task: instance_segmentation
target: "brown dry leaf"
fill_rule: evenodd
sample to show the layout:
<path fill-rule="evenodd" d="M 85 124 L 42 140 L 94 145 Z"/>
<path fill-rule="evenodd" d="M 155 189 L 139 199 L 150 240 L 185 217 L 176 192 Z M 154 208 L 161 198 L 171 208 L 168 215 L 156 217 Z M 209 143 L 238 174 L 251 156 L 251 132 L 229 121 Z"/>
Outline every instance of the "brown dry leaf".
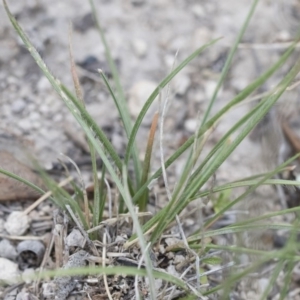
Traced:
<path fill-rule="evenodd" d="M 24 184 L 3 174 L 0 174 L 0 201 L 17 200 L 34 199 L 39 198 L 40 194 L 31 188 Z M 36 173 L 28 166 L 19 161 L 14 155 L 7 151 L 0 149 L 0 168 L 4 169 L 21 177 L 42 188 L 44 183 L 37 173 Z"/>

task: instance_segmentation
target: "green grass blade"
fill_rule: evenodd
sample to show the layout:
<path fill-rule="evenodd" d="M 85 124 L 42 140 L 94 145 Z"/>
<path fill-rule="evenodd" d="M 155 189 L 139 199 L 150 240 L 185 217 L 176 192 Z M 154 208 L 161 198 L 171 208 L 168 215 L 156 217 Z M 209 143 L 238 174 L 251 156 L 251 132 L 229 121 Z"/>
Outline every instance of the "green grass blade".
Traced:
<path fill-rule="evenodd" d="M 197 242 L 203 238 L 211 237 L 228 234 L 232 234 L 249 231 L 260 231 L 258 230 L 264 231 L 268 229 L 276 230 L 280 230 L 295 231 L 299 232 L 299 229 L 296 229 L 293 225 L 289 224 L 273 224 L 269 223 L 271 224 L 249 224 L 242 226 L 229 226 L 222 228 L 214 230 L 201 232 L 192 236 L 187 239 L 189 243 Z"/>
<path fill-rule="evenodd" d="M 121 170 L 122 168 L 122 162 L 111 143 L 104 133 L 101 128 L 99 128 L 95 121 L 90 115 L 87 111 L 80 103 L 76 97 L 63 85 L 59 83 L 59 88 L 61 88 L 61 90 L 75 106 L 78 111 L 74 110 L 73 106 L 68 107 L 73 115 L 77 113 L 77 118 L 78 120 L 78 116 L 85 124 L 85 125 L 92 129 L 95 133 L 95 134 L 101 142 L 109 155 L 110 155 L 118 169 Z M 67 102 L 65 101 L 65 103 L 69 103 Z"/>
<path fill-rule="evenodd" d="M 91 8 L 94 21 L 97 29 L 100 35 L 103 45 L 104 45 L 106 58 L 110 68 L 115 83 L 117 88 L 118 96 L 124 101 L 125 97 L 118 73 L 118 71 L 115 63 L 112 57 L 111 53 L 110 48 L 106 40 L 104 32 L 100 24 L 96 8 L 93 0 L 89 0 Z M 123 107 L 127 112 L 128 117 L 130 115 L 129 114 L 127 106 L 123 103 L 124 104 L 120 103 L 119 104 L 125 107 Z"/>
<path fill-rule="evenodd" d="M 112 57 L 110 49 L 108 44 L 106 40 L 104 32 L 100 24 L 96 8 L 93 0 L 89 0 L 91 7 L 94 21 L 99 32 L 103 45 L 104 45 L 106 58 L 110 67 L 117 91 L 117 98 L 114 94 L 108 83 L 108 81 L 104 79 L 105 82 L 114 100 L 117 107 L 125 129 L 128 138 L 129 138 L 132 130 L 132 123 L 127 103 L 126 104 L 126 99 L 120 80 L 117 68 L 115 63 Z M 135 170 L 137 183 L 139 182 L 141 174 L 141 164 L 139 160 L 137 147 L 134 140 L 133 145 L 133 159 Z"/>
<path fill-rule="evenodd" d="M 263 182 L 276 174 L 277 174 L 282 167 L 287 165 L 292 162 L 295 158 L 296 156 L 297 158 L 300 154 L 297 155 L 291 158 L 282 164 L 274 170 L 273 171 L 268 173 L 254 185 L 252 186 L 245 192 L 240 196 L 226 206 L 222 209 L 213 217 L 208 221 L 204 224 L 205 228 L 207 228 L 217 220 L 223 213 L 227 211 L 233 206 L 237 203 L 255 190 L 259 185 L 263 184 Z"/>
<path fill-rule="evenodd" d="M 210 128 L 227 112 L 233 107 L 245 99 L 254 91 L 260 86 L 266 82 L 266 80 L 270 78 L 286 61 L 293 51 L 298 40 L 298 38 L 286 51 L 275 64 L 253 82 L 249 85 L 226 105 L 213 117 L 201 128 L 198 134 L 198 138 L 200 137 Z M 165 163 L 165 168 L 168 168 L 174 162 L 193 144 L 196 135 L 192 135 L 183 145 L 179 147 L 176 151 Z M 133 199 L 134 202 L 136 202 L 152 181 L 162 175 L 162 170 L 160 167 L 139 190 L 138 190 Z"/>
<path fill-rule="evenodd" d="M 107 267 L 93 267 L 89 266 L 91 267 L 79 268 L 62 269 L 58 270 L 44 271 L 40 274 L 38 272 L 35 274 L 26 276 L 26 279 L 46 278 L 53 277 L 51 278 L 58 277 L 70 276 L 83 275 L 91 275 L 89 276 L 95 275 L 99 276 L 100 275 L 118 275 L 123 274 L 129 276 L 136 276 L 136 275 L 140 276 L 147 277 L 146 269 L 130 267 L 121 266 Z M 153 270 L 153 274 L 155 278 L 160 279 L 173 284 L 182 289 L 188 292 L 188 288 L 185 281 L 166 272 L 155 270 Z"/>
<path fill-rule="evenodd" d="M 218 187 L 215 187 L 211 190 L 209 190 L 198 193 L 193 197 L 189 199 L 189 203 L 193 201 L 194 200 L 208 196 L 209 196 L 210 193 L 217 193 L 223 191 L 230 190 L 235 188 L 244 187 L 248 187 L 256 185 L 256 184 L 260 181 L 256 179 L 254 180 L 241 180 L 237 182 L 234 182 L 228 183 Z M 295 186 L 300 185 L 298 181 L 289 180 L 275 179 L 269 179 L 264 181 L 262 184 L 265 185 L 274 185 L 291 186 Z"/>
<path fill-rule="evenodd" d="M 64 94 L 65 95 L 69 98 L 76 107 L 80 113 L 81 114 L 77 116 L 73 114 L 77 112 L 72 110 L 70 110 L 80 124 L 82 129 L 83 128 L 86 132 L 87 129 L 91 132 L 91 128 L 95 134 L 104 146 L 105 147 L 105 151 L 109 154 L 112 159 L 114 164 L 118 169 L 121 173 L 122 167 L 122 162 L 120 158 L 106 136 L 103 131 L 99 128 L 94 120 L 82 106 L 78 100 L 64 85 L 60 84 L 60 86 Z M 130 179 L 129 178 L 128 183 L 131 190 L 132 190 L 132 183 Z M 107 157 L 107 154 L 104 152 L 101 153 Z"/>
<path fill-rule="evenodd" d="M 100 191 L 98 175 L 98 171 L 96 157 L 96 152 L 94 146 L 93 146 L 91 141 L 88 142 L 91 144 L 90 151 L 92 163 L 93 178 L 94 186 L 94 193 L 93 212 L 93 226 L 97 226 L 102 218 L 103 209 L 101 212 L 101 202 Z"/>
<path fill-rule="evenodd" d="M 122 162 L 109 141 L 105 135 L 98 127 L 93 119 L 89 115 L 79 102 L 67 89 L 63 87 L 57 79 L 55 79 L 34 47 L 16 20 L 10 12 L 7 5 L 5 1 L 3 1 L 5 8 L 11 22 L 16 30 L 23 41 L 26 47 L 40 68 L 51 84 L 54 89 L 62 99 L 68 108 L 75 118 L 80 124 L 82 128 L 90 131 L 88 126 L 92 126 L 93 130 L 97 133 L 97 135 L 111 156 L 115 164 L 121 171 L 122 167 Z M 84 119 L 89 122 L 87 126 L 83 120 Z M 72 100 L 72 101 L 66 96 L 66 92 Z"/>
<path fill-rule="evenodd" d="M 136 138 L 136 135 L 139 128 L 146 113 L 153 102 L 158 95 L 161 90 L 180 72 L 187 64 L 195 58 L 202 52 L 210 46 L 217 42 L 220 39 L 216 39 L 206 44 L 200 48 L 195 51 L 188 57 L 178 66 L 164 79 L 160 82 L 159 86 L 154 90 L 147 100 L 140 113 L 135 123 L 130 136 L 125 155 L 125 164 L 127 165 L 128 163 L 133 144 Z"/>
<path fill-rule="evenodd" d="M 238 45 L 240 42 L 248 26 L 254 12 L 259 0 L 254 0 L 251 6 L 250 10 L 240 31 L 231 49 L 227 58 L 223 69 L 219 80 L 213 94 L 212 98 L 209 103 L 209 105 L 205 113 L 202 123 L 202 126 L 206 122 L 208 118 L 211 111 L 212 107 L 216 100 L 219 91 L 223 83 L 225 78 L 227 75 L 232 62 L 232 60 L 236 52 Z"/>
<path fill-rule="evenodd" d="M 130 203 L 131 200 L 126 193 L 123 185 L 115 171 L 115 166 L 122 170 L 122 162 L 115 152 L 113 148 L 109 149 L 110 147 L 108 143 L 103 150 L 103 143 L 105 139 L 101 140 L 101 144 L 94 136 L 95 132 L 98 138 L 101 134 L 101 132 L 96 124 L 79 103 L 78 99 L 69 92 L 51 73 L 30 41 L 25 34 L 23 30 L 10 12 L 6 3 L 4 0 L 3 3 L 11 22 L 15 28 L 30 53 L 53 87 L 57 92 L 71 112 L 84 131 L 88 138 L 92 143 L 113 179 L 120 193 L 124 199 L 126 204 Z M 113 160 L 114 166 L 105 152 L 106 150 Z M 143 240 L 143 236 L 139 237 Z"/>
<path fill-rule="evenodd" d="M 174 219 L 176 215 L 180 213 L 181 209 L 187 205 L 189 198 L 193 197 L 197 192 L 203 185 L 216 171 L 219 167 L 225 160 L 241 142 L 250 132 L 258 123 L 269 110 L 276 102 L 282 94 L 298 73 L 300 70 L 300 58 L 297 62 L 292 69 L 284 78 L 278 86 L 276 92 L 265 101 L 263 103 L 260 110 L 256 111 L 256 114 L 249 120 L 247 125 L 242 129 L 240 133 L 233 142 L 229 145 L 224 146 L 212 162 L 207 167 L 203 172 L 198 180 L 195 179 L 193 184 L 191 184 L 188 190 L 184 199 L 179 200 L 177 205 L 171 201 L 169 205 L 170 211 L 163 216 L 159 221 L 157 225 L 152 234 L 151 239 L 152 242 L 156 241 L 163 232 L 168 224 Z M 248 190 L 255 189 L 255 187 L 252 187 Z"/>
<path fill-rule="evenodd" d="M 0 168 L 0 173 L 5 175 L 18 181 L 28 186 L 42 195 L 46 193 L 44 190 L 35 185 L 29 181 L 9 171 Z"/>
<path fill-rule="evenodd" d="M 300 207 L 293 207 L 295 208 L 291 208 L 283 210 L 277 211 L 259 216 L 258 217 L 250 218 L 245 221 L 236 222 L 234 225 L 238 226 L 250 224 L 271 218 L 281 215 L 292 213 L 299 213 L 300 209 Z"/>
<path fill-rule="evenodd" d="M 221 192 L 226 190 L 230 190 L 236 188 L 249 186 L 253 186 L 258 184 L 263 185 L 274 185 L 295 186 L 299 186 L 299 182 L 295 181 L 275 179 L 268 179 L 259 183 L 258 180 L 248 180 L 229 183 L 223 185 L 218 187 L 215 187 L 211 190 L 204 191 L 197 194 L 193 197 L 189 199 L 189 203 L 200 198 L 209 196 L 212 192 L 215 193 Z M 246 221 L 235 224 L 240 225 L 251 223 L 276 216 L 278 215 L 291 213 L 300 211 L 300 207 L 294 208 L 279 211 L 279 212 L 270 213 L 256 218 L 247 219 Z M 158 220 L 162 218 L 164 214 L 170 209 L 166 206 L 161 210 L 149 221 L 145 224 L 143 228 L 144 232 L 150 229 Z M 131 241 L 137 237 L 134 235 L 128 240 Z M 292 158 L 294 159 L 299 156 L 297 156 Z M 268 174 L 264 174 L 265 177 Z M 278 172 L 280 169 L 278 167 Z"/>

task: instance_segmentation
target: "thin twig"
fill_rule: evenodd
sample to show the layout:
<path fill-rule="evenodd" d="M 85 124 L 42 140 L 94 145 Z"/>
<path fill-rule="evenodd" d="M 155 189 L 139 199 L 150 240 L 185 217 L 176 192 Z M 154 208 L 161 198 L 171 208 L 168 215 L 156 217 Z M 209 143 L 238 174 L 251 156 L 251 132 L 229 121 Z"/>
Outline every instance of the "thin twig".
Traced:
<path fill-rule="evenodd" d="M 139 258 L 138 269 L 140 269 L 146 253 L 147 253 L 149 248 L 151 244 L 152 243 L 148 243 L 145 250 L 146 250 L 142 255 L 140 259 Z M 140 276 L 136 275 L 135 278 L 135 282 L 134 287 L 135 285 L 135 291 L 136 299 L 140 300 L 140 296 L 138 288 L 138 277 Z"/>
<path fill-rule="evenodd" d="M 81 183 L 82 187 L 82 191 L 84 199 L 84 203 L 85 213 L 86 221 L 89 228 L 90 226 L 90 213 L 89 209 L 88 200 L 87 194 L 84 181 L 79 168 L 75 162 L 69 157 L 62 153 L 60 154 L 70 161 L 70 163 L 74 166 L 79 176 Z"/>
<path fill-rule="evenodd" d="M 2 234 L 0 232 L 0 238 L 14 240 L 42 240 L 42 242 L 45 238 L 45 236 L 17 236 Z"/>
<path fill-rule="evenodd" d="M 191 264 L 181 275 L 179 278 L 181 279 L 184 278 L 184 277 L 190 270 L 193 266 Z M 176 286 L 173 286 L 169 295 L 168 300 L 171 300 L 176 289 Z"/>
<path fill-rule="evenodd" d="M 170 81 L 167 86 L 167 92 L 166 99 L 165 99 L 161 113 L 159 131 L 159 138 L 160 152 L 160 156 L 162 172 L 164 182 L 166 191 L 167 192 L 168 200 L 171 201 L 172 195 L 168 185 L 168 182 L 166 172 L 164 159 L 163 142 L 164 122 L 165 117 L 168 104 L 169 100 L 170 88 Z M 176 58 L 178 54 L 178 49 L 175 55 L 171 71 L 173 71 L 176 62 Z M 160 90 L 159 99 L 161 99 L 161 92 Z"/>
<path fill-rule="evenodd" d="M 34 284 L 35 293 L 38 294 L 39 292 L 39 286 L 41 278 L 40 277 L 43 270 L 47 261 L 47 260 L 50 256 L 50 254 L 52 250 L 54 243 L 54 236 L 52 233 L 50 243 L 48 243 L 43 259 L 41 264 L 39 270 L 38 278 L 36 280 Z"/>
<path fill-rule="evenodd" d="M 28 214 L 40 204 L 45 200 L 51 196 L 52 195 L 52 191 L 48 191 L 37 200 L 23 212 L 23 215 L 27 215 Z M 57 185 L 60 187 L 62 187 L 66 185 L 72 181 L 73 179 L 74 178 L 70 176 L 62 181 Z"/>
<path fill-rule="evenodd" d="M 106 264 L 106 234 L 104 231 L 103 237 L 103 241 L 102 258 L 102 267 L 105 268 Z M 113 300 L 112 296 L 109 289 L 107 279 L 107 275 L 105 274 L 103 274 L 103 277 L 104 283 L 108 298 L 111 300 Z"/>
<path fill-rule="evenodd" d="M 111 226 L 118 222 L 119 220 L 127 218 L 131 218 L 131 216 L 128 212 L 127 214 L 119 214 L 118 217 L 111 218 L 107 220 L 101 222 L 99 225 L 88 230 L 87 229 L 87 233 L 91 233 L 98 230 L 103 228 L 103 227 L 108 225 Z M 150 212 L 138 212 L 137 215 L 139 217 L 152 216 L 152 213 Z"/>

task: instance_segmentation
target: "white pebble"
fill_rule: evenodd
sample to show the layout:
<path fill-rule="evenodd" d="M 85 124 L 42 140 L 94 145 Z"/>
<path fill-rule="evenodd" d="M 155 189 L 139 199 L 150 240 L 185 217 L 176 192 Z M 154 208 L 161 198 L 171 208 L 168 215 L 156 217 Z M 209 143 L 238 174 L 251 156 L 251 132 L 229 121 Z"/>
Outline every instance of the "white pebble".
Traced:
<path fill-rule="evenodd" d="M 18 99 L 16 100 L 12 103 L 11 108 L 12 112 L 17 114 L 22 112 L 25 108 L 26 106 L 26 102 L 22 99 Z"/>
<path fill-rule="evenodd" d="M 184 122 L 184 126 L 185 130 L 186 130 L 191 133 L 195 133 L 197 129 L 198 122 L 197 119 L 196 119 L 190 118 L 192 119 L 188 119 Z"/>
<path fill-rule="evenodd" d="M 44 92 L 49 90 L 51 89 L 51 85 L 46 77 L 42 76 L 44 77 L 41 77 L 41 78 L 37 84 L 37 88 L 40 92 Z"/>
<path fill-rule="evenodd" d="M 22 119 L 24 120 L 20 120 L 18 123 L 19 128 L 24 132 L 26 132 L 30 131 L 32 127 L 31 125 L 31 121 L 27 119 Z"/>
<path fill-rule="evenodd" d="M 202 6 L 203 5 L 197 4 L 196 4 L 192 6 L 192 12 L 193 12 L 195 16 L 200 18 L 204 16 L 205 14 L 205 12 Z"/>
<path fill-rule="evenodd" d="M 132 41 L 132 46 L 134 51 L 137 56 L 141 58 L 145 56 L 147 53 L 147 44 L 144 40 L 140 39 L 136 39 Z"/>
<path fill-rule="evenodd" d="M 174 89 L 177 95 L 181 96 L 185 95 L 187 91 L 191 84 L 191 81 L 188 75 L 183 74 L 179 74 L 178 76 L 174 78 Z"/>
<path fill-rule="evenodd" d="M 13 260 L 17 257 L 17 253 L 15 247 L 6 239 L 4 239 L 0 241 L 0 257 L 9 259 Z"/>
<path fill-rule="evenodd" d="M 29 219 L 27 215 L 23 215 L 23 213 L 21 212 L 12 212 L 8 217 L 4 225 L 5 230 L 11 235 L 15 235 L 20 236 L 24 234 L 27 230 L 29 227 L 30 220 Z"/>
<path fill-rule="evenodd" d="M 18 283 L 20 275 L 18 268 L 18 265 L 5 258 L 0 258 L 0 284 L 5 284 L 10 285 Z"/>
<path fill-rule="evenodd" d="M 207 99 L 210 99 L 213 95 L 214 92 L 217 85 L 217 82 L 213 81 L 206 81 L 205 84 L 205 94 Z M 220 89 L 218 96 L 219 94 L 220 96 L 221 91 Z"/>
<path fill-rule="evenodd" d="M 148 98 L 150 96 L 157 86 L 157 84 L 151 81 L 143 80 L 138 82 L 131 88 L 131 89 L 129 93 L 129 109 L 132 116 L 136 118 L 139 114 L 141 110 Z M 157 101 L 154 101 L 148 111 L 144 119 L 143 124 L 147 126 L 151 124 L 153 116 L 155 111 L 158 110 L 158 105 Z"/>
<path fill-rule="evenodd" d="M 30 120 L 35 121 L 39 120 L 40 118 L 40 114 L 34 111 L 31 113 L 30 112 L 29 118 Z"/>

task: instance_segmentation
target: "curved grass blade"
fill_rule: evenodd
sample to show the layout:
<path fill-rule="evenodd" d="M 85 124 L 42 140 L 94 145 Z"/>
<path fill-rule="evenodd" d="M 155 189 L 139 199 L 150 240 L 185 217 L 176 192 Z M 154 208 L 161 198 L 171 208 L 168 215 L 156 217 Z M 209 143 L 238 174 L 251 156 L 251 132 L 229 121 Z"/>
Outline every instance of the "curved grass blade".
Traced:
<path fill-rule="evenodd" d="M 55 90 L 63 100 L 90 140 L 103 161 L 108 171 L 111 175 L 130 212 L 135 223 L 135 226 L 138 233 L 141 244 L 142 252 L 147 247 L 142 233 L 140 227 L 137 217 L 133 209 L 130 209 L 131 203 L 131 198 L 126 191 L 123 185 L 115 171 L 113 166 L 105 152 L 102 145 L 94 136 L 94 129 L 98 136 L 100 133 L 98 128 L 92 119 L 90 123 L 86 124 L 86 121 L 89 117 L 76 98 L 54 78 L 36 50 L 33 46 L 16 20 L 10 12 L 5 0 L 3 0 L 5 9 L 12 23 L 28 50 Z M 122 169 L 122 164 L 119 157 L 115 153 L 115 151 L 111 152 L 110 153 L 106 146 L 105 151 L 106 149 L 114 160 L 115 164 Z M 73 101 L 72 101 L 66 96 L 67 92 Z M 146 268 L 148 273 L 152 273 L 150 269 Z M 90 129 L 91 124 L 93 130 Z"/>
<path fill-rule="evenodd" d="M 205 229 L 206 228 L 209 228 L 224 212 L 229 210 L 230 208 L 236 204 L 241 200 L 251 193 L 260 185 L 266 180 L 278 173 L 278 172 L 282 167 L 287 165 L 293 161 L 296 158 L 300 156 L 300 153 L 295 156 L 291 158 L 282 164 L 273 171 L 268 173 L 267 174 L 266 176 L 261 179 L 253 186 L 252 186 L 245 192 L 240 196 L 226 206 L 222 209 L 212 218 L 204 224 Z"/>
<path fill-rule="evenodd" d="M 266 114 L 269 110 L 276 102 L 298 73 L 300 70 L 300 58 L 298 60 L 292 69 L 284 78 L 277 87 L 276 92 L 265 101 L 262 103 L 260 110 L 256 111 L 256 114 L 251 118 L 232 143 L 224 146 L 213 161 L 207 167 L 199 177 L 194 180 L 194 184 L 191 184 L 190 187 L 186 193 L 185 198 L 179 200 L 177 205 L 171 201 L 168 205 L 171 209 L 164 217 L 160 219 L 152 234 L 151 239 L 152 242 L 156 241 L 165 229 L 168 224 L 174 219 L 176 215 L 180 213 L 181 209 L 187 205 L 188 199 L 194 196 L 197 192 L 207 181 L 216 171 L 219 167 L 225 160 Z M 249 193 L 251 189 L 252 191 L 257 187 L 255 186 L 249 189 L 246 193 Z M 262 179 L 261 183 L 262 182 L 270 177 Z M 221 210 L 222 214 L 225 211 Z M 206 224 L 206 229 L 209 224 Z M 243 198 L 246 194 L 243 194 Z M 240 196 L 238 199 L 241 200 Z"/>
<path fill-rule="evenodd" d="M 236 105 L 243 101 L 245 99 L 260 86 L 266 82 L 266 80 L 270 78 L 286 61 L 289 57 L 293 51 L 298 40 L 298 38 L 286 51 L 276 63 L 264 73 L 249 85 L 241 92 L 219 111 L 205 124 L 200 128 L 197 138 L 201 137 L 206 131 L 210 128 L 227 112 Z M 192 135 L 183 145 L 178 148 L 175 152 L 165 163 L 165 168 L 167 168 L 174 162 L 194 143 L 195 135 Z M 160 167 L 149 179 L 136 193 L 133 199 L 135 203 L 146 189 L 151 182 L 159 177 L 162 173 L 162 169 Z"/>
<path fill-rule="evenodd" d="M 102 41 L 103 45 L 104 45 L 106 58 L 110 67 L 117 91 L 117 96 L 116 98 L 112 90 L 109 86 L 108 81 L 104 80 L 114 100 L 119 112 L 119 114 L 124 125 L 125 131 L 128 138 L 130 137 L 132 129 L 132 122 L 129 111 L 124 92 L 121 84 L 116 65 L 112 57 L 110 49 L 106 40 L 104 32 L 100 24 L 96 9 L 93 0 L 89 0 L 94 20 Z M 138 152 L 136 144 L 135 145 L 135 141 L 132 146 L 133 148 L 133 159 L 137 183 L 139 182 L 141 174 L 141 164 L 139 160 Z"/>
<path fill-rule="evenodd" d="M 29 181 L 13 173 L 6 170 L 0 168 L 0 173 L 5 175 L 18 181 L 28 186 L 42 195 L 46 193 L 44 190 L 35 185 Z M 49 197 L 50 199 L 54 201 L 55 200 L 51 197 Z"/>
<path fill-rule="evenodd" d="M 147 100 L 141 111 L 138 116 L 131 133 L 128 143 L 125 155 L 125 164 L 127 165 L 129 161 L 130 154 L 132 150 L 132 147 L 136 137 L 137 132 L 146 113 L 153 102 L 158 95 L 161 90 L 176 76 L 176 74 L 180 72 L 185 66 L 202 52 L 210 46 L 217 42 L 221 38 L 210 41 L 212 42 L 206 44 L 200 48 L 195 51 L 188 57 L 177 67 L 164 79 L 160 82 L 159 86 L 155 89 Z"/>
<path fill-rule="evenodd" d="M 103 274 L 110 275 L 118 275 L 123 274 L 129 276 L 133 276 L 137 275 L 140 276 L 147 277 L 147 273 L 145 269 L 140 268 L 118 266 L 110 267 L 93 267 L 89 266 L 84 268 L 75 268 L 55 270 L 48 271 L 44 271 L 40 274 L 36 273 L 36 274 L 26 276 L 26 279 L 36 279 L 39 275 L 42 280 L 42 278 L 71 276 L 82 275 L 105 275 Z M 178 287 L 188 292 L 189 290 L 187 285 L 184 280 L 181 279 L 163 271 L 153 270 L 153 274 L 155 278 L 164 280 L 165 281 L 174 284 Z"/>
<path fill-rule="evenodd" d="M 54 89 L 62 99 L 70 111 L 76 119 L 80 124 L 82 128 L 85 127 L 87 131 L 89 129 L 83 120 L 83 119 L 87 121 L 89 126 L 94 130 L 101 141 L 114 161 L 114 162 L 121 171 L 122 168 L 122 164 L 120 159 L 109 141 L 103 132 L 99 128 L 95 122 L 90 116 L 87 111 L 83 109 L 82 105 L 77 101 L 75 97 L 71 97 L 70 96 L 71 100 L 66 97 L 66 93 L 71 94 L 66 88 L 63 88 L 59 81 L 53 76 L 36 50 L 16 20 L 10 12 L 5 0 L 3 0 L 4 6 L 7 13 L 12 24 L 23 41 L 26 47 L 34 59 L 37 64 L 40 68 L 51 84 Z"/>
<path fill-rule="evenodd" d="M 267 229 L 280 230 L 286 230 L 291 231 L 296 230 L 298 233 L 300 230 L 295 228 L 293 225 L 289 224 L 246 224 L 248 225 L 240 226 L 228 226 L 224 228 L 214 230 L 210 231 L 206 231 L 203 233 L 198 234 L 188 238 L 188 242 L 194 242 L 200 239 L 201 236 L 206 237 L 210 237 L 227 234 L 238 233 L 238 232 L 255 231 L 261 230 L 263 231 Z"/>
<path fill-rule="evenodd" d="M 241 187 L 248 187 L 253 186 L 258 184 L 258 180 L 246 180 L 244 181 L 242 180 L 238 182 L 228 183 L 218 187 L 215 187 L 211 190 L 204 191 L 197 194 L 193 197 L 189 199 L 189 203 L 195 200 L 208 196 L 212 193 L 216 193 Z M 247 219 L 247 221 L 236 223 L 237 225 L 241 225 L 251 223 L 265 219 L 267 219 L 278 215 L 291 213 L 300 211 L 300 206 L 295 208 L 287 209 L 257 217 L 258 218 Z M 277 179 L 269 179 L 264 181 L 261 185 L 278 185 L 291 186 L 295 186 L 300 185 L 298 181 L 283 180 Z M 163 217 L 164 213 L 165 213 L 170 209 L 167 207 L 165 207 L 157 213 L 152 219 L 145 224 L 143 228 L 144 232 L 148 230 L 153 227 L 158 220 Z M 136 239 L 136 235 L 133 235 L 128 241 L 131 242 Z M 267 176 L 264 173 L 263 176 Z M 282 169 L 277 169 L 280 170 Z"/>
<path fill-rule="evenodd" d="M 77 113 L 77 117 L 76 119 L 80 118 L 85 124 L 89 128 L 93 130 L 95 134 L 101 142 L 109 155 L 110 155 L 117 168 L 121 171 L 122 167 L 122 162 L 111 143 L 106 136 L 102 130 L 96 123 L 95 121 L 81 104 L 78 100 L 63 84 L 59 84 L 59 87 L 64 94 L 65 97 L 65 94 L 68 98 L 68 99 L 72 101 L 71 103 L 75 105 L 76 109 L 78 109 L 78 112 L 71 107 L 70 108 L 68 107 L 73 115 Z"/>
<path fill-rule="evenodd" d="M 248 26 L 254 12 L 259 0 L 254 0 L 249 12 L 241 29 L 231 49 L 227 58 L 223 69 L 219 80 L 215 89 L 212 97 L 209 103 L 209 105 L 205 113 L 202 123 L 202 126 L 206 122 L 209 115 L 211 111 L 212 107 L 216 100 L 219 91 L 223 83 L 225 78 L 227 75 L 232 62 L 232 60 L 239 44 Z"/>

